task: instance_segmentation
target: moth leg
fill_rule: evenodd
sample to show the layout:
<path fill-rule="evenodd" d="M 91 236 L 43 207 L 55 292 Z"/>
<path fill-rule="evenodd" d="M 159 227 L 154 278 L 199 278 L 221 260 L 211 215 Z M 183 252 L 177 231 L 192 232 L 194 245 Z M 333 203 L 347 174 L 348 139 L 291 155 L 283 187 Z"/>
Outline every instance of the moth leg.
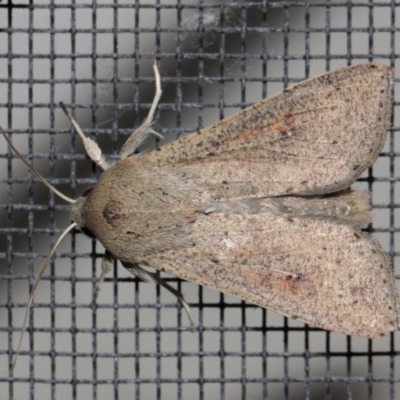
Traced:
<path fill-rule="evenodd" d="M 152 104 L 148 114 L 146 118 L 143 122 L 131 135 L 124 144 L 121 150 L 119 155 L 119 159 L 122 160 L 131 156 L 149 135 L 153 134 L 162 139 L 164 137 L 152 129 L 154 121 L 154 115 L 160 99 L 162 94 L 160 74 L 155 60 L 154 58 L 153 68 L 154 72 L 156 89 Z"/>
<path fill-rule="evenodd" d="M 97 299 L 99 293 L 104 282 L 105 278 L 105 276 L 112 270 L 114 259 L 115 261 L 114 257 L 112 257 L 110 253 L 106 252 L 107 253 L 103 256 L 102 261 L 101 267 L 102 271 L 101 275 L 96 285 L 96 291 L 94 300 Z"/>
<path fill-rule="evenodd" d="M 141 281 L 146 282 L 148 282 L 147 276 L 145 276 L 147 271 L 140 267 L 139 264 L 131 264 L 122 262 L 123 265 L 128 271 L 129 272 Z"/>
<path fill-rule="evenodd" d="M 178 300 L 179 300 L 186 311 L 190 322 L 192 332 L 196 332 L 196 327 L 191 311 L 190 307 L 185 300 L 183 294 L 170 285 L 161 278 L 159 271 L 153 273 L 146 270 L 138 264 L 123 263 L 124 267 L 130 272 L 134 275 L 140 278 L 144 276 L 148 277 L 152 281 L 157 284 L 158 284 L 166 289 L 171 293 L 176 296 Z"/>
<path fill-rule="evenodd" d="M 101 150 L 95 141 L 85 135 L 76 121 L 72 116 L 65 106 L 62 101 L 60 104 L 63 110 L 69 119 L 71 123 L 80 137 L 84 145 L 86 152 L 90 159 L 98 165 L 102 170 L 106 170 L 113 165 L 107 161 L 102 154 Z"/>

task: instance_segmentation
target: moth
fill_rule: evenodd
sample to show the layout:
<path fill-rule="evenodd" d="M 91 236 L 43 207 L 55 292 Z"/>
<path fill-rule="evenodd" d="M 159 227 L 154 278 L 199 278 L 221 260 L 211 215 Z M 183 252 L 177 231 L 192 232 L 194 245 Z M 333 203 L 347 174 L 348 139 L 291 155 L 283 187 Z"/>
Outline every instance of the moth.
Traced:
<path fill-rule="evenodd" d="M 377 64 L 364 64 L 342 68 L 302 82 L 214 124 L 147 153 L 134 154 L 146 138 L 153 133 L 153 119 L 161 94 L 160 74 L 154 62 L 156 93 L 148 116 L 123 145 L 116 163 L 109 163 L 93 140 L 85 136 L 72 116 L 65 110 L 85 146 L 88 156 L 104 171 L 96 184 L 75 201 L 52 189 L 69 202 L 72 222 L 51 251 L 30 295 L 29 306 L 37 285 L 60 240 L 75 227 L 98 239 L 106 249 L 100 283 L 116 258 L 132 274 L 156 281 L 178 296 L 184 306 L 188 306 L 179 292 L 145 267 L 151 267 L 183 279 L 210 287 L 320 328 L 350 335 L 377 338 L 398 329 L 400 304 L 389 259 L 378 242 L 361 230 L 371 222 L 368 191 L 354 191 L 348 188 L 376 159 L 384 144 L 391 114 L 392 68 Z M 2 130 L 13 151 L 31 168 L 14 147 Z M 50 186 L 34 169 L 37 177 Z"/>

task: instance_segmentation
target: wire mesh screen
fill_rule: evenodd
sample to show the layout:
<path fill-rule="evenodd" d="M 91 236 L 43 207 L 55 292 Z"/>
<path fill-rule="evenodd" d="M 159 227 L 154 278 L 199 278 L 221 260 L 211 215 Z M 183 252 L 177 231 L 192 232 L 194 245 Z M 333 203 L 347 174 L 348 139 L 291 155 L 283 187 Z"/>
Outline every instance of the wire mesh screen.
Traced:
<path fill-rule="evenodd" d="M 8 132 L 17 148 L 51 184 L 74 199 L 95 183 L 100 172 L 85 154 L 83 146 L 58 104 L 63 100 L 87 135 L 95 139 L 108 157 L 115 160 L 122 144 L 148 113 L 154 95 L 153 56 L 158 60 L 164 92 L 157 110 L 155 128 L 165 139 L 151 138 L 140 149 L 152 149 L 210 124 L 308 77 L 351 64 L 374 61 L 395 67 L 393 124 L 379 159 L 355 186 L 371 189 L 374 220 L 370 230 L 391 257 L 397 280 L 400 276 L 398 224 L 400 196 L 398 180 L 399 156 L 397 96 L 398 28 L 399 5 L 392 1 L 322 2 L 255 1 L 91 1 L 1 0 L 0 5 L 0 125 Z M 368 340 L 319 330 L 204 287 L 163 274 L 165 280 L 183 293 L 192 310 L 197 332 L 191 332 L 189 320 L 177 298 L 161 287 L 135 279 L 117 263 L 95 299 L 103 249 L 100 243 L 75 230 L 63 240 L 37 290 L 15 371 L 9 370 L 19 339 L 30 288 L 53 244 L 70 222 L 68 205 L 43 186 L 10 151 L 4 140 L 0 139 L 0 286 L 0 399 L 7 399 L 238 399 L 400 399 L 399 332 L 380 340 Z"/>

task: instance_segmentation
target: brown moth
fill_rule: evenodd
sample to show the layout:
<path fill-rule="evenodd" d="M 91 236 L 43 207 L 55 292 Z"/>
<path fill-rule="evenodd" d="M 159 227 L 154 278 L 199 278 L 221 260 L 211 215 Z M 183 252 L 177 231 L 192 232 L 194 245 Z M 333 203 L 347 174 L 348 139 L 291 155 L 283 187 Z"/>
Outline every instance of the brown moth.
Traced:
<path fill-rule="evenodd" d="M 76 200 L 70 199 L 72 224 L 64 233 L 58 242 L 75 226 L 98 238 L 106 249 L 101 280 L 116 258 L 133 274 L 157 281 L 177 296 L 188 309 L 180 293 L 143 267 L 148 266 L 186 280 L 213 288 L 320 328 L 350 335 L 378 338 L 399 328 L 400 304 L 389 260 L 378 242 L 360 230 L 371 222 L 368 192 L 347 189 L 377 158 L 384 143 L 391 113 L 392 68 L 377 64 L 364 64 L 344 68 L 307 80 L 215 124 L 148 153 L 133 154 L 152 132 L 153 117 L 161 95 L 159 72 L 155 64 L 156 94 L 147 118 L 125 143 L 115 164 L 106 161 L 96 143 L 85 136 L 71 116 L 67 114 L 84 142 L 89 157 L 104 171 L 97 184 Z M 54 246 L 34 286 L 29 301 L 30 306 L 38 282 L 55 250 Z"/>

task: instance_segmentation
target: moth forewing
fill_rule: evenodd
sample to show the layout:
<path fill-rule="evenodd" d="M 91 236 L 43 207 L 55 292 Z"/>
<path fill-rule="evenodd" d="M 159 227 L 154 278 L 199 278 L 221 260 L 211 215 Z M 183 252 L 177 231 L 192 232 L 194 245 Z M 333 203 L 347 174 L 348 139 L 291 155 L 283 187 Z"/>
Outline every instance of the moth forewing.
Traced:
<path fill-rule="evenodd" d="M 256 104 L 212 126 L 161 147 L 158 152 L 151 152 L 143 156 L 142 162 L 161 167 L 175 167 L 201 177 L 202 184 L 198 201 L 206 201 L 248 197 L 266 197 L 292 194 L 313 195 L 338 191 L 349 187 L 376 159 L 385 142 L 391 114 L 392 70 L 388 67 L 376 64 L 361 64 L 330 72 L 302 82 Z"/>
<path fill-rule="evenodd" d="M 287 316 L 296 318 L 313 326 L 346 334 L 376 338 L 398 328 L 399 301 L 388 259 L 378 243 L 372 238 L 350 225 L 333 220 L 308 217 L 285 218 L 266 213 L 252 214 L 214 213 L 200 216 L 192 226 L 190 238 L 196 243 L 195 247 L 167 251 L 146 257 L 144 261 L 150 265 L 184 279 L 211 287 L 281 313 Z"/>

